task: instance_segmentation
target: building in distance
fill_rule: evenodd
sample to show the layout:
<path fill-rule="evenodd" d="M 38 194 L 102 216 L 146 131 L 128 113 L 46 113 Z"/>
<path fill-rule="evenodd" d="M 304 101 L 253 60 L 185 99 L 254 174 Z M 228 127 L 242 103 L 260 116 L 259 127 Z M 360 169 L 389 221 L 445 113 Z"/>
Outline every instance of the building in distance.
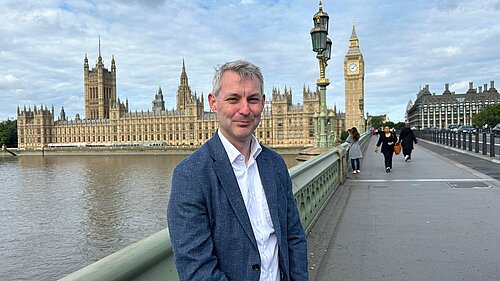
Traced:
<path fill-rule="evenodd" d="M 18 131 L 18 145 L 20 149 L 40 149 L 50 147 L 91 147 L 162 146 L 178 148 L 198 147 L 211 138 L 218 126 L 215 113 L 204 110 L 204 97 L 190 90 L 184 59 L 182 65 L 179 84 L 176 96 L 176 108 L 171 110 L 166 110 L 161 86 L 155 94 L 151 110 L 130 113 L 128 100 L 121 101 L 116 92 L 116 65 L 114 55 L 111 60 L 111 67 L 110 71 L 104 65 L 100 52 L 94 67 L 90 68 L 86 54 L 84 58 L 84 92 L 85 114 L 83 118 L 78 114 L 71 120 L 67 118 L 63 106 L 57 119 L 53 105 L 49 110 L 46 106 L 17 109 Z M 304 86 L 302 90 L 303 104 L 294 104 L 292 98 L 292 89 L 285 87 L 283 91 L 277 88 L 272 88 L 271 99 L 263 111 L 260 125 L 256 131 L 256 136 L 262 144 L 277 148 L 302 148 L 314 146 L 314 114 L 320 111 L 320 95 L 317 89 L 312 91 Z M 330 126 L 339 133 L 342 128 L 343 120 L 338 120 Z M 334 110 L 328 108 L 328 114 L 343 116 Z"/>
<path fill-rule="evenodd" d="M 431 93 L 429 89 L 429 85 L 425 85 L 418 93 L 415 102 L 409 101 L 406 113 L 406 123 L 418 129 L 430 128 L 434 127 L 444 129 L 451 125 L 474 125 L 472 119 L 482 108 L 492 104 L 500 103 L 500 95 L 494 86 L 494 81 L 490 81 L 489 89 L 487 84 L 474 88 L 473 82 L 469 82 L 469 88 L 467 92 L 458 94 L 449 90 L 449 83 L 445 84 L 444 90 L 442 94 Z"/>

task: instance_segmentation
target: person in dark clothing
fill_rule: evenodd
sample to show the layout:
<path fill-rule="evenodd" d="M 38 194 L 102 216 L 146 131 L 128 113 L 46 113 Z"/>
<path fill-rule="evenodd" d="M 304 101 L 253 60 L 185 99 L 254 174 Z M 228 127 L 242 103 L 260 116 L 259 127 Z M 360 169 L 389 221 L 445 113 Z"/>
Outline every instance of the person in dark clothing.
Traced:
<path fill-rule="evenodd" d="M 402 147 L 403 154 L 405 158 L 405 162 L 411 160 L 411 155 L 412 151 L 414 148 L 414 144 L 417 144 L 417 140 L 412 129 L 408 127 L 406 127 L 401 130 L 399 138 L 399 142 L 401 143 Z"/>
<path fill-rule="evenodd" d="M 384 160 L 387 174 L 388 172 L 389 174 L 392 168 L 392 159 L 394 152 L 394 146 L 397 142 L 397 135 L 391 132 L 389 127 L 385 125 L 383 133 L 382 131 L 381 133 L 380 131 L 378 143 L 377 141 L 375 152 L 378 152 L 378 148 L 382 145 L 381 151 L 384 156 Z"/>

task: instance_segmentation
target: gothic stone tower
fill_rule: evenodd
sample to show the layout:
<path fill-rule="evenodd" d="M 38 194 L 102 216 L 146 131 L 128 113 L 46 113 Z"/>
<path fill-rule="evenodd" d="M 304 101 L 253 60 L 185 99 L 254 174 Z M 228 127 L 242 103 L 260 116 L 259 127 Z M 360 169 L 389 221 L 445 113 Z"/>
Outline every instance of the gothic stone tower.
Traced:
<path fill-rule="evenodd" d="M 95 67 L 89 70 L 87 55 L 85 55 L 84 62 L 84 89 L 85 111 L 85 119 L 110 119 L 110 107 L 116 105 L 116 69 L 114 57 L 113 55 L 111 62 L 111 71 L 108 71 L 104 66 L 100 49 L 100 39 L 99 42 L 99 53 L 97 62 Z"/>
<path fill-rule="evenodd" d="M 186 104 L 187 100 L 191 94 L 191 92 L 190 88 L 188 84 L 188 78 L 186 72 L 184 60 L 183 61 L 182 66 L 182 70 L 180 78 L 180 83 L 178 88 L 177 97 L 177 110 L 182 110 L 186 109 Z"/>
<path fill-rule="evenodd" d="M 203 94 L 199 97 L 196 92 L 193 95 L 188 83 L 188 77 L 186 72 L 185 63 L 183 59 L 181 74 L 180 77 L 180 83 L 178 87 L 177 96 L 177 105 L 176 109 L 180 111 L 184 111 L 185 115 L 190 117 L 201 116 L 203 115 L 204 107 L 204 101 Z"/>
<path fill-rule="evenodd" d="M 364 61 L 363 56 L 359 48 L 359 41 L 356 34 L 354 22 L 353 24 L 352 33 L 349 42 L 349 48 L 344 61 L 345 94 L 345 123 L 346 129 L 357 127 L 359 131 L 364 130 L 365 123 L 364 120 L 364 77 L 365 73 L 364 68 Z"/>
<path fill-rule="evenodd" d="M 165 103 L 163 97 L 161 86 L 160 86 L 155 97 L 155 98 L 152 103 L 153 104 L 152 109 L 153 112 L 161 112 L 165 111 Z"/>

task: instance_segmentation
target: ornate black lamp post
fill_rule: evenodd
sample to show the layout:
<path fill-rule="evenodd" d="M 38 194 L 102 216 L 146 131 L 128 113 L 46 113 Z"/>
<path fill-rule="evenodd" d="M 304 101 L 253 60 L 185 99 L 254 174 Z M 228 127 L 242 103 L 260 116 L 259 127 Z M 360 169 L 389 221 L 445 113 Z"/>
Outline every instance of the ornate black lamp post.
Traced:
<path fill-rule="evenodd" d="M 361 132 L 367 131 L 366 130 L 366 119 L 364 117 L 364 113 L 363 115 L 364 109 L 364 99 L 362 98 L 360 99 L 359 100 L 359 107 L 361 114 L 361 118 L 362 122 L 360 124 L 360 128 L 357 129 Z"/>
<path fill-rule="evenodd" d="M 313 51 L 317 53 L 316 57 L 319 61 L 320 73 L 320 77 L 316 83 L 320 92 L 320 113 L 316 122 L 315 131 L 315 143 L 316 147 L 328 147 L 333 141 L 327 139 L 334 137 L 327 131 L 329 131 L 326 127 L 326 121 L 327 117 L 326 100 L 326 87 L 330 84 L 328 79 L 325 76 L 325 71 L 327 63 L 331 56 L 332 41 L 327 37 L 328 33 L 329 15 L 323 11 L 322 3 L 320 0 L 319 5 L 319 11 L 313 16 L 314 28 L 310 31 L 311 36 Z M 329 122 L 333 125 L 333 116 Z"/>

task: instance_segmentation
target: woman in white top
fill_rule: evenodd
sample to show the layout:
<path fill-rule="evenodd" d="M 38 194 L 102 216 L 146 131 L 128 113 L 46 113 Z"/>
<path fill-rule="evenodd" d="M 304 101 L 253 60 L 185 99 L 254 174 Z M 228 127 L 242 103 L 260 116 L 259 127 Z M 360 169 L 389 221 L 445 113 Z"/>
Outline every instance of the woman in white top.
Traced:
<path fill-rule="evenodd" d="M 351 161 L 351 165 L 353 172 L 353 174 L 360 173 L 360 159 L 362 156 L 363 158 L 361 149 L 359 143 L 360 135 L 356 127 L 354 127 L 349 130 L 350 135 L 348 137 L 346 141 L 351 144 L 350 148 L 349 149 L 349 157 Z"/>

